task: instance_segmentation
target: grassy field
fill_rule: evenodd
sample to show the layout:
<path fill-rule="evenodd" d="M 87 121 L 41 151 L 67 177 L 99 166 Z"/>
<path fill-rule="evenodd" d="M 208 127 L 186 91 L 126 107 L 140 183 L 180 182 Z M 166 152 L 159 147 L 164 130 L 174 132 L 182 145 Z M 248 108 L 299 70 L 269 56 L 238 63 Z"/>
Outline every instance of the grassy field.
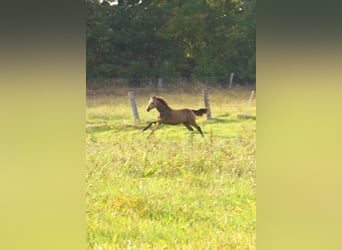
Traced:
<path fill-rule="evenodd" d="M 158 114 L 156 109 L 146 113 L 145 108 L 150 95 L 157 94 L 148 90 L 136 90 L 136 100 L 141 122 L 134 123 L 127 95 L 127 89 L 118 89 L 106 94 L 93 94 L 87 96 L 86 143 L 87 147 L 86 192 L 87 249 L 256 249 L 256 102 L 255 97 L 248 111 L 248 117 L 242 117 L 245 113 L 250 91 L 245 89 L 210 89 L 209 96 L 213 119 L 207 121 L 205 115 L 197 120 L 205 135 L 203 139 L 197 131 L 190 132 L 183 126 L 160 125 L 153 136 L 147 139 L 150 130 L 141 133 L 141 129 L 150 121 L 155 120 Z M 191 92 L 177 91 L 161 93 L 173 108 L 182 108 L 186 107 L 196 109 L 203 107 L 203 99 L 200 89 Z"/>

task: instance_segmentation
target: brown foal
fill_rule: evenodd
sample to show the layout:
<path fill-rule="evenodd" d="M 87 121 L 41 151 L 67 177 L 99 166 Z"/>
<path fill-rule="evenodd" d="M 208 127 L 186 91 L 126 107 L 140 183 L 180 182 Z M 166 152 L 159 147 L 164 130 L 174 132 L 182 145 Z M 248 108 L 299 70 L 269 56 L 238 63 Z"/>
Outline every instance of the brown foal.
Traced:
<path fill-rule="evenodd" d="M 161 122 L 162 124 L 177 125 L 182 123 L 188 130 L 193 131 L 192 126 L 196 128 L 200 133 L 203 138 L 203 134 L 201 129 L 196 122 L 196 116 L 201 116 L 207 112 L 209 108 L 202 108 L 198 110 L 182 109 L 172 109 L 164 98 L 159 96 L 154 96 L 150 98 L 147 108 L 148 113 L 151 109 L 156 108 L 159 113 L 158 120 L 153 122 L 149 123 L 150 124 L 141 130 L 144 131 L 152 126 L 152 124 L 156 124 L 156 125 L 149 136 L 151 136 L 158 126 Z"/>

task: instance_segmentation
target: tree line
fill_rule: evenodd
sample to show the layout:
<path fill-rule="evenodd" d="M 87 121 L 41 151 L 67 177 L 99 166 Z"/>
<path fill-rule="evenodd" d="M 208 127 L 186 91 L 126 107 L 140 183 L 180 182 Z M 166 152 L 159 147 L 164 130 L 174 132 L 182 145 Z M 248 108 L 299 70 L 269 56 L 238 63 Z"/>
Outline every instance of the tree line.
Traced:
<path fill-rule="evenodd" d="M 184 79 L 188 81 L 204 81 L 210 84 L 227 81 L 231 72 L 235 72 L 235 79 L 244 82 L 256 82 L 256 0 L 149 0 L 118 0 L 114 6 L 107 1 L 86 0 L 87 15 L 86 34 L 87 80 L 122 79 L 129 79 L 131 84 L 140 85 L 147 80 L 162 77 L 166 79 Z"/>

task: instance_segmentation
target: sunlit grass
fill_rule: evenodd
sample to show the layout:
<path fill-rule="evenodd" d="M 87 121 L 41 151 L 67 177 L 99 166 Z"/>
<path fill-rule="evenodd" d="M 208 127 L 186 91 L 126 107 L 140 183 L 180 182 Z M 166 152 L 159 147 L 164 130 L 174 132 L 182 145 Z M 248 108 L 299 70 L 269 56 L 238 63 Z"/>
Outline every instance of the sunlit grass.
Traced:
<path fill-rule="evenodd" d="M 136 100 L 141 122 L 137 125 L 133 120 L 127 95 L 89 96 L 87 100 L 87 201 L 87 249 L 149 249 L 255 249 L 256 221 L 256 168 L 255 149 L 256 121 L 255 98 L 248 110 L 249 119 L 242 117 L 245 113 L 250 92 L 242 89 L 234 90 L 211 90 L 209 96 L 213 119 L 207 121 L 205 116 L 197 120 L 206 137 L 201 137 L 197 131 L 190 132 L 182 125 L 177 126 L 161 125 L 152 137 L 148 139 L 149 130 L 144 133 L 140 131 L 148 122 L 156 119 L 157 111 L 146 112 L 145 108 L 150 94 L 155 94 L 147 91 L 136 91 Z M 160 94 L 168 99 L 170 106 L 176 108 L 203 108 L 203 98 L 200 91 L 191 94 L 181 92 Z"/>

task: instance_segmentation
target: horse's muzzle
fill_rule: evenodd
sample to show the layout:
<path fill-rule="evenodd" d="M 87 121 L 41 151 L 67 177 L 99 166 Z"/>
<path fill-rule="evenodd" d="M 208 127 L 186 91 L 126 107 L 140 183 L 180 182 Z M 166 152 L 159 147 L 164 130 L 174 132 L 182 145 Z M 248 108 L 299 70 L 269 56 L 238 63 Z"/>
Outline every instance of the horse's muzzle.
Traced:
<path fill-rule="evenodd" d="M 147 112 L 151 111 L 150 110 L 150 108 L 147 108 Z"/>

